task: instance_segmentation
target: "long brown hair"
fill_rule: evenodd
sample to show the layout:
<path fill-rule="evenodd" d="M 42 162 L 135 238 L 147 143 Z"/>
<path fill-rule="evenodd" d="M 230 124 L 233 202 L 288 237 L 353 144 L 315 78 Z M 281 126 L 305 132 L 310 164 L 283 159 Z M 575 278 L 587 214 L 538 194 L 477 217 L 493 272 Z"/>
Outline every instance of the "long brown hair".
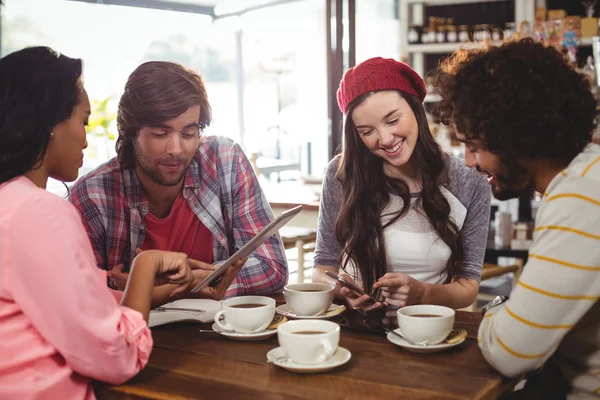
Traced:
<path fill-rule="evenodd" d="M 141 127 L 159 124 L 175 118 L 187 111 L 191 107 L 200 105 L 200 115 L 199 119 L 200 133 L 211 123 L 212 113 L 204 82 L 200 75 L 194 71 L 176 63 L 161 61 L 152 61 L 140 65 L 128 78 L 125 89 L 118 106 L 117 126 L 119 134 L 116 144 L 117 159 L 123 169 L 133 168 L 135 164 L 135 155 L 133 143 L 138 134 Z"/>
<path fill-rule="evenodd" d="M 365 290 L 369 291 L 377 280 L 387 272 L 387 256 L 383 231 L 407 212 L 410 206 L 410 195 L 408 185 L 401 179 L 388 177 L 383 171 L 384 161 L 367 149 L 359 136 L 352 119 L 352 114 L 355 108 L 374 92 L 370 92 L 356 98 L 349 107 L 344 129 L 344 143 L 336 176 L 342 187 L 342 201 L 335 228 L 336 235 L 343 248 L 340 262 L 344 271 L 350 261 L 357 267 Z M 418 125 L 418 140 L 411 156 L 413 162 L 418 168 L 422 189 L 416 203 L 421 205 L 434 230 L 452 251 L 445 270 L 448 277 L 447 282 L 450 282 L 463 259 L 463 250 L 459 229 L 450 217 L 450 205 L 440 189 L 440 185 L 447 179 L 443 153 L 430 132 L 424 108 L 418 97 L 402 92 L 398 92 L 407 101 L 415 115 Z M 381 220 L 382 213 L 390 198 L 390 192 L 399 195 L 403 201 L 403 207 L 383 226 Z"/>

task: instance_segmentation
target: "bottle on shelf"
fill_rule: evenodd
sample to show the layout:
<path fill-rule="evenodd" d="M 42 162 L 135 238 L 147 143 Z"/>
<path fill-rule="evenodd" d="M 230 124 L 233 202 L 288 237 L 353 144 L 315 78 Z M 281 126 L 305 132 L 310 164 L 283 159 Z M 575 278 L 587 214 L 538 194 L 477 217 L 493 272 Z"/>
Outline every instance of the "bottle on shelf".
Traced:
<path fill-rule="evenodd" d="M 421 27 L 415 24 L 412 24 L 409 28 L 408 32 L 407 37 L 408 44 L 415 44 L 420 43 L 421 39 L 421 35 L 422 29 Z"/>
<path fill-rule="evenodd" d="M 491 39 L 494 41 L 501 41 L 503 38 L 503 30 L 500 28 L 494 27 L 493 29 L 492 27 L 492 32 Z"/>
<path fill-rule="evenodd" d="M 465 43 L 469 41 L 470 37 L 469 33 L 469 29 L 468 25 L 460 25 L 459 28 L 458 37 L 458 41 L 462 43 Z"/>
<path fill-rule="evenodd" d="M 436 42 L 439 43 L 445 43 L 446 41 L 446 26 L 441 25 L 443 26 L 437 26 L 436 37 Z"/>
<path fill-rule="evenodd" d="M 511 39 L 515 36 L 516 30 L 516 26 L 514 22 L 507 22 L 506 24 L 505 22 L 504 35 L 504 39 L 507 40 Z"/>
<path fill-rule="evenodd" d="M 429 27 L 423 27 L 421 35 L 421 43 L 426 44 L 430 43 L 429 37 L 430 39 L 430 34 Z"/>
<path fill-rule="evenodd" d="M 452 25 L 447 25 L 446 40 L 449 43 L 456 43 L 458 40 L 458 35 L 456 26 Z"/>

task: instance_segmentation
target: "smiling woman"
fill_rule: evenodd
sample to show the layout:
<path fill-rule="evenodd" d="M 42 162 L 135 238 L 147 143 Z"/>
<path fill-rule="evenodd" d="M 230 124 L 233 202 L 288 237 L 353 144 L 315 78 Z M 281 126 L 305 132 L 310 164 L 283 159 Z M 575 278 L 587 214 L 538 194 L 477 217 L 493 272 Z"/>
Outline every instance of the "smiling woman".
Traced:
<path fill-rule="evenodd" d="M 461 161 L 443 153 L 430 132 L 422 102 L 426 92 L 423 80 L 405 64 L 390 59 L 372 58 L 347 71 L 338 90 L 338 102 L 346 117 L 343 153 L 330 163 L 323 186 L 313 280 L 324 282 L 326 270 L 337 272 L 341 266 L 348 274 L 345 279 L 358 282 L 367 292 L 377 291 L 381 300 L 393 306 L 428 303 L 460 308 L 470 305 L 474 300 L 478 290 L 489 218 L 490 190 L 483 177 L 461 165 Z M 383 303 L 369 304 L 368 296 L 357 298 L 344 288 L 337 293 L 345 296 L 354 307 L 373 308 Z"/>

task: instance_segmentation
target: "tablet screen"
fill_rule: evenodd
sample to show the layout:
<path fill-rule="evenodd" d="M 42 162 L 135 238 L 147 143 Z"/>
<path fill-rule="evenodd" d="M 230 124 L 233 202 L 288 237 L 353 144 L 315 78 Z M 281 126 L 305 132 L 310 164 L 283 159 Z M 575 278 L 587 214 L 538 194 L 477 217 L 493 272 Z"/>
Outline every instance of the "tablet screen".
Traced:
<path fill-rule="evenodd" d="M 225 261 L 199 284 L 191 290 L 191 293 L 196 293 L 212 283 L 222 276 L 235 262 L 248 256 L 261 245 L 272 236 L 282 227 L 286 224 L 302 210 L 302 206 L 300 205 L 284 212 L 278 217 L 270 223 L 254 237 Z"/>

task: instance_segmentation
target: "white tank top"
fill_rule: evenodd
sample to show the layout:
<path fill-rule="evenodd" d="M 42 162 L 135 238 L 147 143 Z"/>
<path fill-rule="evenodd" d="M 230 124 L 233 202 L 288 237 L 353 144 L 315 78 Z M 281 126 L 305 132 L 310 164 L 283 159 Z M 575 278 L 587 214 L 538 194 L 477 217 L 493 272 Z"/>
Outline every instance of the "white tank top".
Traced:
<path fill-rule="evenodd" d="M 411 206 L 405 215 L 400 218 L 384 230 L 384 237 L 387 255 L 387 271 L 404 273 L 419 281 L 434 284 L 441 284 L 446 281 L 447 275 L 444 271 L 451 253 L 450 249 L 437 234 L 431 225 L 421 205 L 416 205 L 416 195 L 411 197 Z M 467 210 L 454 195 L 444 188 L 439 188 L 448 201 L 451 208 L 450 217 L 460 230 L 464 222 Z M 382 213 L 382 222 L 383 226 L 392 216 L 400 210 L 403 204 L 401 197 L 394 195 L 390 195 L 390 200 Z M 349 263 L 348 272 L 362 288 L 362 283 L 357 269 Z"/>

